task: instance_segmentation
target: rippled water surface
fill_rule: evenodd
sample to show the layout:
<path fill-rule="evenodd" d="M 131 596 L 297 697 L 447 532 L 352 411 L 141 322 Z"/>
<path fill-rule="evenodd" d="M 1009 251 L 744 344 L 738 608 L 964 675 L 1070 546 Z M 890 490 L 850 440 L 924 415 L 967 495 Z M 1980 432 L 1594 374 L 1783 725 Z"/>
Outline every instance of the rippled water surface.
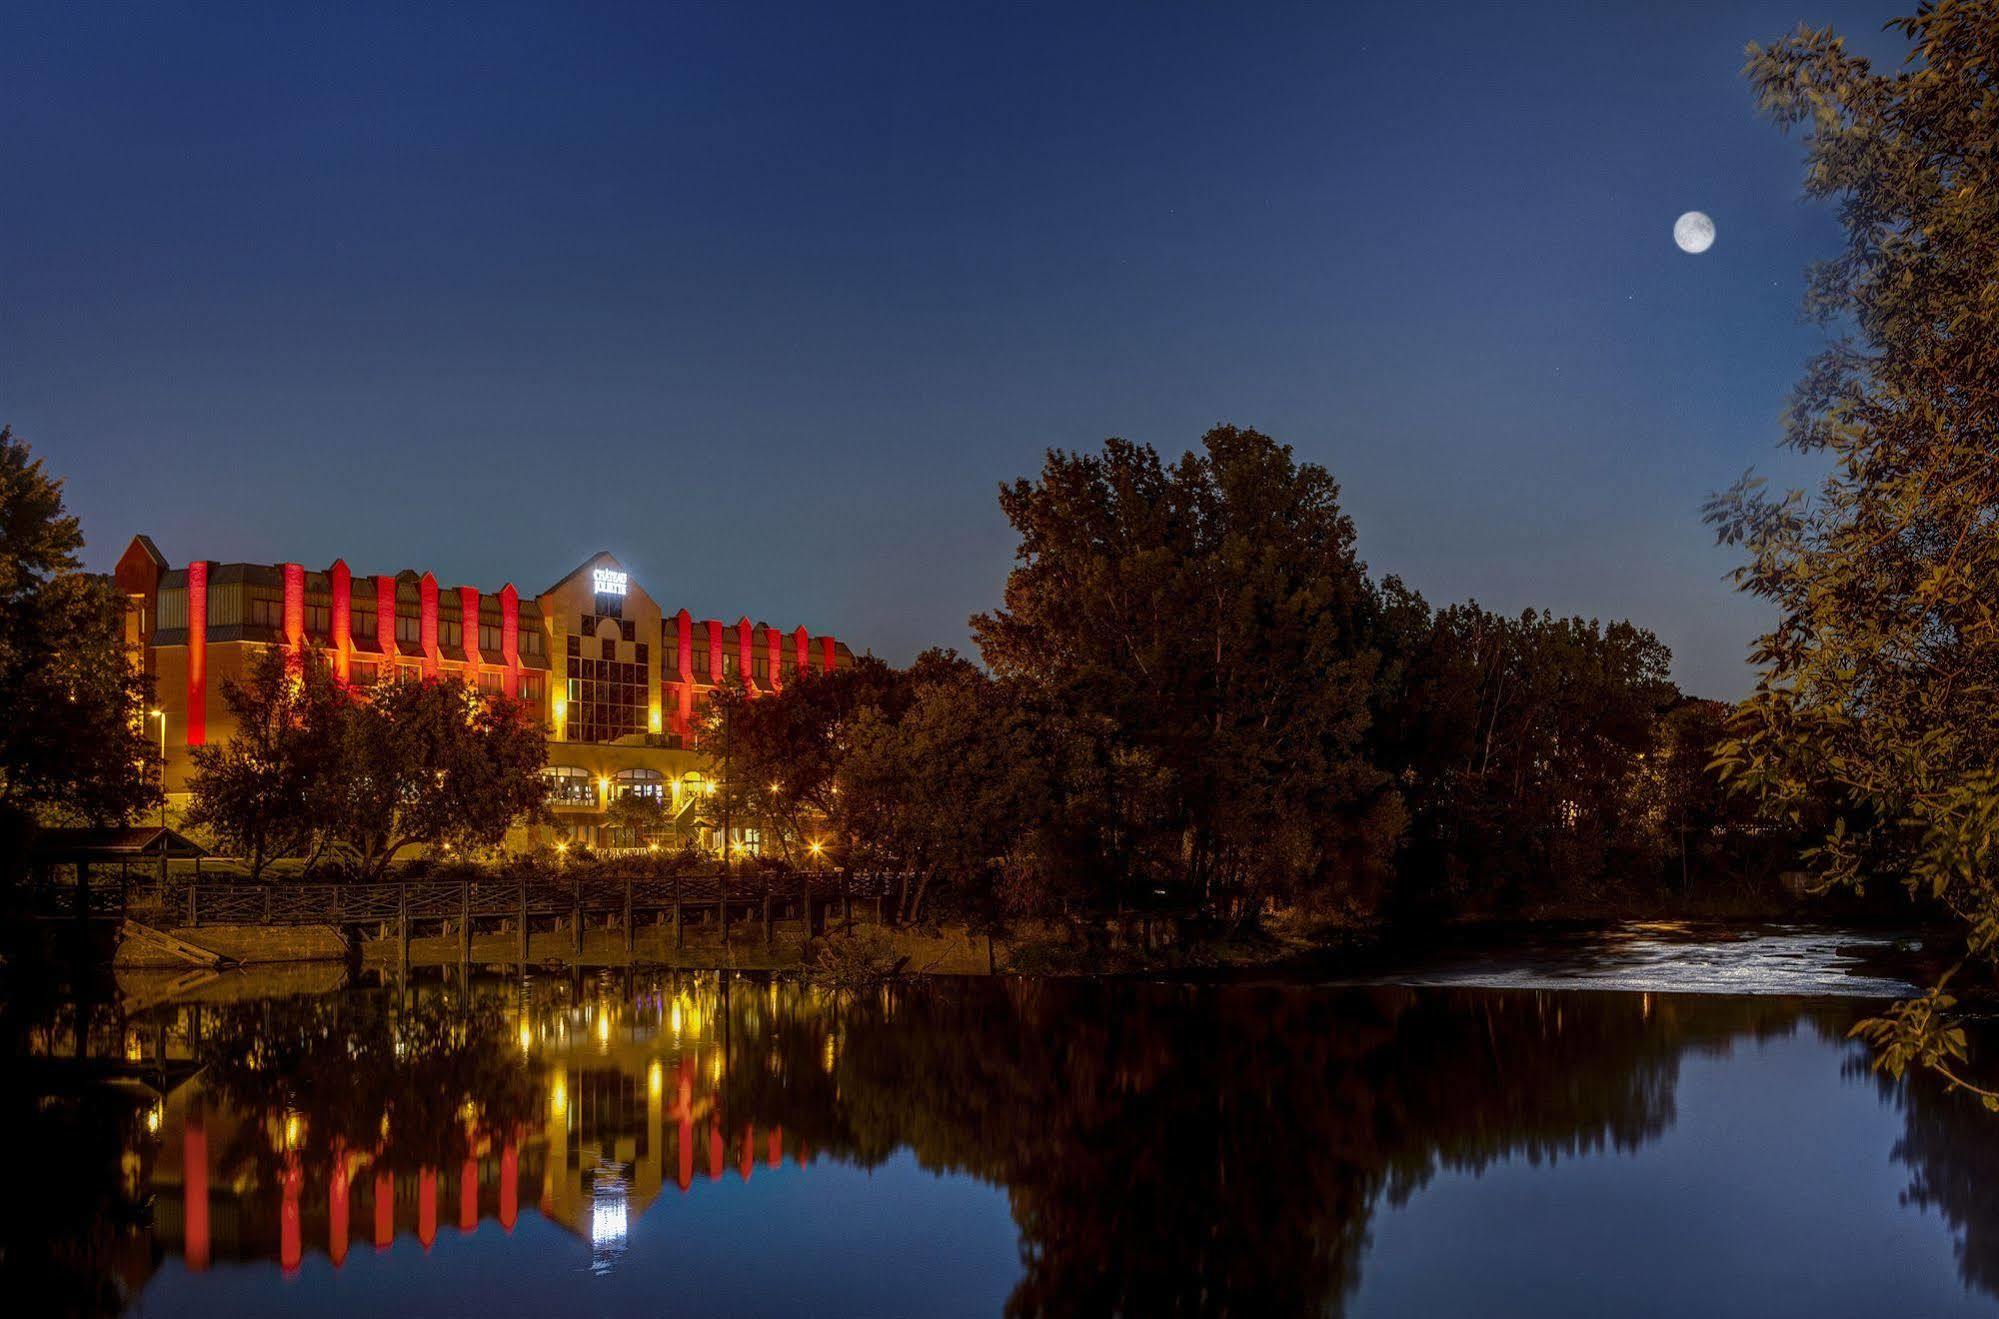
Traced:
<path fill-rule="evenodd" d="M 615 976 L 361 986 L 231 977 L 191 989 L 128 981 L 112 1001 L 16 1016 L 3 1285 L 31 1309 L 156 1315 L 623 1314 L 1882 1315 L 1999 1313 L 1999 1127 L 1981 1110 L 1924 1086 L 1883 1084 L 1843 1032 L 1890 983 L 1846 976 L 1852 938 L 1775 930 L 1725 941 L 1654 927 L 1573 947 L 1416 972 L 1437 984 L 1194 986 L 1121 982 L 930 981 L 845 996 L 752 978 Z M 1659 993 L 1662 977 L 1733 993 Z"/>

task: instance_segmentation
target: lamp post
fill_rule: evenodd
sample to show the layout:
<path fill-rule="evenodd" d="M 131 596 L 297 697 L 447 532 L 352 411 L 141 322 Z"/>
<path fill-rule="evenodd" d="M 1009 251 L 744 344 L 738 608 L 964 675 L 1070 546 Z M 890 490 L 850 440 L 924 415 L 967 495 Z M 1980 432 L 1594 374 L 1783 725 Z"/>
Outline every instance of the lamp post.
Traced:
<path fill-rule="evenodd" d="M 160 879 L 163 887 L 167 881 L 167 804 L 165 788 L 166 742 L 166 715 L 163 709 L 155 708 L 149 711 L 149 718 L 159 722 L 160 751 L 159 772 L 161 847 L 160 866 Z"/>

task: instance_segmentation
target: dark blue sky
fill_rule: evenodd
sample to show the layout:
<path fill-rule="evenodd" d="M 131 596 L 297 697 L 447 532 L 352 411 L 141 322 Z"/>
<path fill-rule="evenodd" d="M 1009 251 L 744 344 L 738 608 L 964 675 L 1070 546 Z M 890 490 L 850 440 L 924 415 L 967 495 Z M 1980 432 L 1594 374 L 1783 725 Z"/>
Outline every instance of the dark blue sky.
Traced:
<path fill-rule="evenodd" d="M 64 475 L 100 567 L 142 529 L 177 563 L 196 557 L 435 570 L 443 581 L 541 590 L 594 549 L 611 548 L 671 608 L 829 630 L 898 661 L 930 642 L 965 644 L 965 615 L 996 602 L 1013 544 L 992 497 L 997 482 L 1036 471 L 1042 450 L 1123 435 L 1177 453 L 1218 420 L 1261 427 L 1340 477 L 1369 563 L 1443 599 L 1636 618 L 1672 645 L 1681 682 L 1707 694 L 1738 695 L 1759 609 L 1732 596 L 1697 505 L 1750 464 L 1796 480 L 1772 447 L 1785 394 L 1819 335 L 1797 320 L 1803 268 L 1836 241 L 1831 215 L 1799 202 L 1799 146 L 1759 119 L 1739 75 L 1743 43 L 1824 21 L 1897 58 L 1880 4 L 1761 0 L 1752 3 L 1327 5 L 637 6 L 579 17 L 570 7 L 16 4 L 0 15 L 0 413 Z M 1695 207 L 1715 216 L 1720 241 L 1700 258 L 1672 246 L 1673 218 Z"/>

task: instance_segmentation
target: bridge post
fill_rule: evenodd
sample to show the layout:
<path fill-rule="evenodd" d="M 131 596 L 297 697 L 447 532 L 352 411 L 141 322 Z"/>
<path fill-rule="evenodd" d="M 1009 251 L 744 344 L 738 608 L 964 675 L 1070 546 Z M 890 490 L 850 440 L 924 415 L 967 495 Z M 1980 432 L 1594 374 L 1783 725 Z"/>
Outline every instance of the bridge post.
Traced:
<path fill-rule="evenodd" d="M 461 967 L 469 968 L 471 943 L 471 923 L 470 880 L 461 880 L 459 959 Z"/>
<path fill-rule="evenodd" d="M 524 873 L 519 882 L 518 904 L 519 908 L 518 934 L 519 966 L 522 976 L 526 974 L 529 956 L 529 942 L 527 881 Z"/>
<path fill-rule="evenodd" d="M 273 919 L 273 900 L 274 888 L 267 880 L 264 884 L 263 896 L 264 900 L 264 911 L 263 920 L 265 925 L 269 926 Z"/>
<path fill-rule="evenodd" d="M 811 874 L 801 874 L 801 909 L 803 937 L 808 942 L 813 936 L 811 885 Z"/>
<path fill-rule="evenodd" d="M 624 879 L 623 925 L 625 962 L 628 968 L 632 965 L 635 959 L 635 935 L 633 919 L 633 880 L 629 874 Z"/>
<path fill-rule="evenodd" d="M 720 916 L 722 945 L 726 951 L 729 941 L 728 878 L 726 866 L 720 880 Z"/>
<path fill-rule="evenodd" d="M 398 958 L 401 978 L 407 980 L 410 964 L 409 933 L 409 910 L 408 885 L 399 883 L 398 914 Z"/>
<path fill-rule="evenodd" d="M 673 947 L 677 951 L 683 947 L 683 914 L 680 877 L 676 874 L 673 881 L 672 907 Z"/>
<path fill-rule="evenodd" d="M 197 897 L 198 883 L 190 883 L 187 890 L 186 899 L 186 922 L 188 926 L 193 927 L 198 925 L 198 910 Z"/>

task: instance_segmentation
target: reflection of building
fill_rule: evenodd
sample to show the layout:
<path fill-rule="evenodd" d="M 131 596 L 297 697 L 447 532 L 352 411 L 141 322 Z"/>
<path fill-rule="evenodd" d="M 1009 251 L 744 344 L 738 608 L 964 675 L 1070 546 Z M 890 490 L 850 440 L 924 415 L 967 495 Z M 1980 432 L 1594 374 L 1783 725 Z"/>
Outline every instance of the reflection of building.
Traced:
<path fill-rule="evenodd" d="M 170 1092 L 147 1127 L 154 1242 L 198 1271 L 220 1261 L 272 1259 L 293 1270 L 308 1251 L 322 1251 L 337 1267 L 356 1246 L 383 1249 L 410 1235 L 427 1250 L 441 1232 L 512 1231 L 521 1212 L 538 1212 L 590 1244 L 594 1268 L 615 1267 L 628 1229 L 671 1186 L 684 1194 L 731 1175 L 743 1179 L 779 1166 L 788 1153 L 804 1167 L 808 1151 L 779 1127 L 727 1114 L 720 1094 L 734 1047 L 780 1011 L 794 1016 L 816 1005 L 805 986 L 761 987 L 731 1002 L 713 980 L 688 980 L 632 1000 L 613 998 L 516 1006 L 511 1027 L 518 1054 L 486 1061 L 519 1067 L 534 1092 L 527 1120 L 493 1121 L 479 1094 L 442 1132 L 393 1132 L 395 1113 L 362 1115 L 363 1131 L 316 1131 L 312 1114 L 234 1108 L 196 1077 Z M 134 1036 L 149 1061 L 185 1059 L 203 1034 L 203 1015 L 217 1008 L 171 1008 Z M 457 1151 L 434 1166 L 410 1166 L 387 1142 Z"/>
<path fill-rule="evenodd" d="M 219 684 L 244 673 L 257 647 L 286 646 L 321 652 L 340 678 L 359 690 L 395 676 L 449 676 L 490 691 L 510 691 L 528 702 L 549 728 L 552 799 L 571 836 L 599 843 L 599 822 L 613 797 L 636 793 L 659 798 L 678 822 L 690 823 L 704 761 L 690 752 L 708 692 L 741 676 L 757 692 L 776 691 L 802 671 L 827 671 L 852 664 L 852 651 L 834 638 L 750 621 L 695 620 L 686 609 L 668 615 L 609 553 L 598 553 L 538 596 L 523 598 L 510 583 L 496 592 L 442 585 L 428 572 L 356 577 L 341 560 L 320 571 L 297 564 L 196 563 L 171 568 L 149 538 L 136 536 L 117 565 L 116 578 L 129 600 L 127 637 L 141 649 L 166 726 L 150 730 L 165 740 L 169 792 L 185 790 L 190 748 L 228 737 L 232 726 Z"/>

